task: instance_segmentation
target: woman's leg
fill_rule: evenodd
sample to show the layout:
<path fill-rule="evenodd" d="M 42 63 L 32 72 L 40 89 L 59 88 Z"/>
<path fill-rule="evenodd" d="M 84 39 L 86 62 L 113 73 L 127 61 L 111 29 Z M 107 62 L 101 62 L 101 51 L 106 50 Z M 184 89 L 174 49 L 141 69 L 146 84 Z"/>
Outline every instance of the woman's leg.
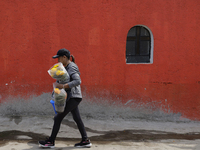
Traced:
<path fill-rule="evenodd" d="M 73 118 L 77 125 L 82 137 L 82 141 L 79 143 L 77 143 L 73 146 L 80 148 L 86 147 L 89 148 L 93 145 L 92 144 L 88 138 L 86 133 L 84 125 L 80 116 L 79 110 L 77 105 L 77 107 L 76 108 L 71 111 L 71 112 L 73 116 Z"/>
<path fill-rule="evenodd" d="M 54 142 L 58 133 L 58 132 L 60 128 L 61 123 L 63 119 L 69 112 L 73 110 L 77 107 L 81 100 L 81 99 L 78 101 L 77 101 L 72 98 L 66 103 L 66 104 L 64 112 L 62 113 L 57 114 L 54 118 L 54 123 L 51 135 L 49 138 L 50 140 Z"/>
<path fill-rule="evenodd" d="M 73 118 L 77 125 L 82 137 L 82 140 L 87 140 L 88 137 L 87 136 L 85 128 L 81 118 L 80 115 L 79 111 L 78 106 L 76 108 L 71 111 L 71 112 L 73 116 Z"/>

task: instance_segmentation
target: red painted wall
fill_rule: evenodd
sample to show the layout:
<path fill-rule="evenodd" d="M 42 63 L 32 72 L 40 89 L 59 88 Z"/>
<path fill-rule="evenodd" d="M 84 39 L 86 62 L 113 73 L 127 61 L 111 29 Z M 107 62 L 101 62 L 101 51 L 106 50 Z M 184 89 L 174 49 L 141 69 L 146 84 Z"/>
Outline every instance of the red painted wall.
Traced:
<path fill-rule="evenodd" d="M 53 79 L 47 74 L 47 70 L 57 61 L 50 58 L 55 54 L 57 50 L 64 47 L 70 50 L 75 57 L 81 72 L 82 84 L 82 89 L 90 98 L 94 97 L 105 98 L 110 100 L 126 102 L 132 99 L 137 103 L 147 104 L 154 102 L 159 102 L 157 107 L 167 112 L 181 113 L 183 117 L 200 120 L 200 78 L 199 63 L 200 58 L 199 54 L 200 28 L 200 1 L 192 0 L 150 0 L 127 0 L 123 1 L 119 0 L 103 0 L 95 1 L 91 0 L 85 1 L 80 0 L 76 1 L 52 0 L 0 0 L 0 62 L 1 66 L 0 73 L 0 100 L 4 101 L 9 97 L 16 97 L 14 96 L 26 97 L 34 95 L 39 95 L 45 92 L 51 92 Z M 125 64 L 126 38 L 127 34 L 130 28 L 139 24 L 145 25 L 152 31 L 154 38 L 154 54 L 153 64 Z"/>

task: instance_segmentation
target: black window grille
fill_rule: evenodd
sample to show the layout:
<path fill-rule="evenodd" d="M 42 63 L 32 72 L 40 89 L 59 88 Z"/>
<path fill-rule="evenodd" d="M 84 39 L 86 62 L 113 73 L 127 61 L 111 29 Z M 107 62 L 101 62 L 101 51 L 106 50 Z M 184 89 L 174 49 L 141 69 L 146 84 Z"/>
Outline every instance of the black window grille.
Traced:
<path fill-rule="evenodd" d="M 133 26 L 129 31 L 127 36 L 126 51 L 126 63 L 150 63 L 151 47 L 151 43 L 150 32 L 145 27 L 141 26 Z"/>

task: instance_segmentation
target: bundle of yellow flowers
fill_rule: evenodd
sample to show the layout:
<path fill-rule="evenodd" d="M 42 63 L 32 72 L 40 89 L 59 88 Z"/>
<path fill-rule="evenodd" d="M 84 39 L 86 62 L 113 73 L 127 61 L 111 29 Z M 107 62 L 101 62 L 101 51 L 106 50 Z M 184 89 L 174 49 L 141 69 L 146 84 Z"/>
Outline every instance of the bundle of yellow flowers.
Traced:
<path fill-rule="evenodd" d="M 53 78 L 59 81 L 59 83 L 64 83 L 62 84 L 69 82 L 70 79 L 69 76 L 68 72 L 67 72 L 62 63 L 61 64 L 60 62 L 56 64 L 48 70 L 49 75 Z"/>
<path fill-rule="evenodd" d="M 66 102 L 67 94 L 64 89 L 54 88 L 54 93 L 55 105 L 55 109 L 57 113 L 62 113 L 64 110 Z"/>

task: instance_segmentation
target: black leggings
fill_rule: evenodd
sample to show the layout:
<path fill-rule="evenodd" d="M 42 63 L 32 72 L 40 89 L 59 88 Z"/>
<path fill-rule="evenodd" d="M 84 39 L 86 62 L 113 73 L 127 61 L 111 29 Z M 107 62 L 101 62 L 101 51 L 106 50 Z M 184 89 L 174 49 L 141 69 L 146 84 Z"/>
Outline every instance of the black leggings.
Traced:
<path fill-rule="evenodd" d="M 67 101 L 64 112 L 62 113 L 58 113 L 60 114 L 55 115 L 54 119 L 54 123 L 52 131 L 50 138 L 53 141 L 55 141 L 57 134 L 60 128 L 61 123 L 64 117 L 70 112 L 72 113 L 74 121 L 75 121 L 81 134 L 82 138 L 82 140 L 86 140 L 87 138 L 87 136 L 84 125 L 80 116 L 80 115 L 79 111 L 78 106 L 82 99 L 80 98 L 70 98 L 69 101 Z"/>

